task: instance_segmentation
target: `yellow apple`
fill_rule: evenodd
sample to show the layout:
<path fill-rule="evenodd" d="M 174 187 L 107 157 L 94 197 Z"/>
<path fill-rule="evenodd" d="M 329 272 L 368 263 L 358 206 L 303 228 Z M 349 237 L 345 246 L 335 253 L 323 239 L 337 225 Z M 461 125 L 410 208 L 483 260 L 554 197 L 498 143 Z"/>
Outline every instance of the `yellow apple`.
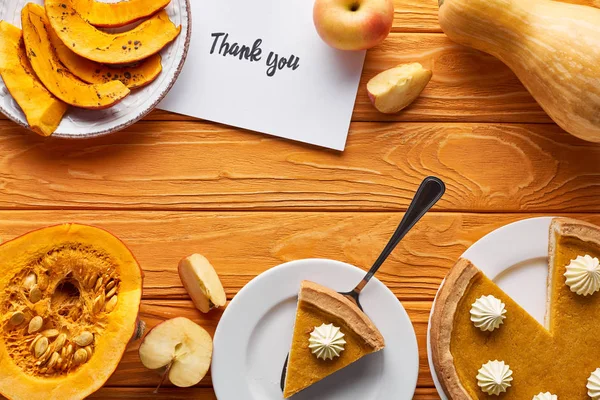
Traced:
<path fill-rule="evenodd" d="M 388 35 L 392 27 L 394 14 L 393 0 L 316 0 L 314 5 L 313 16 L 315 26 L 321 38 L 332 47 L 342 50 L 362 50 L 371 48 L 382 42 Z"/>
<path fill-rule="evenodd" d="M 432 72 L 424 68 L 419 63 L 401 64 L 400 65 L 382 72 L 371 79 L 367 85 L 367 92 L 372 103 L 378 111 L 388 114 L 396 113 L 409 105 L 418 97 L 429 82 L 432 76 Z"/>

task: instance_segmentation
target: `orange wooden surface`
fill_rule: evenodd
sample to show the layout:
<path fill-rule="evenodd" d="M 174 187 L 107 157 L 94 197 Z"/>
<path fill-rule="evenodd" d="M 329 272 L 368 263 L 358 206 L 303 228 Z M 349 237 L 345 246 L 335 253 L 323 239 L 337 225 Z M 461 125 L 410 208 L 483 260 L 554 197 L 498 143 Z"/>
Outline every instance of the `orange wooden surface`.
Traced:
<path fill-rule="evenodd" d="M 193 308 L 176 273 L 177 260 L 192 252 L 204 253 L 218 269 L 230 300 L 254 276 L 282 262 L 309 257 L 333 258 L 368 269 L 396 226 L 422 177 L 433 174 L 445 180 L 449 188 L 444 198 L 403 241 L 377 275 L 403 303 L 415 325 L 420 351 L 420 372 L 415 400 L 438 399 L 426 361 L 426 334 L 429 311 L 438 286 L 457 257 L 477 239 L 496 228 L 519 219 L 543 215 L 567 215 L 600 223 L 600 146 L 575 139 L 553 124 L 508 68 L 491 56 L 451 43 L 437 25 L 437 0 L 395 0 L 396 13 L 393 32 L 383 44 L 369 51 L 356 104 L 346 152 L 340 153 L 156 110 L 143 121 L 121 133 L 87 141 L 68 141 L 34 136 L 0 116 L 0 239 L 6 240 L 38 227 L 64 222 L 81 222 L 102 226 L 120 237 L 135 253 L 146 273 L 141 315 L 151 328 L 163 319 L 184 315 L 203 325 L 212 335 L 222 311 L 203 315 Z M 384 116 L 370 106 L 364 84 L 384 68 L 416 60 L 433 70 L 434 77 L 420 99 L 398 115 Z M 137 357 L 137 344 L 132 345 L 107 385 L 91 397 L 97 399 L 215 399 L 210 374 L 195 388 L 179 389 L 167 385 L 158 396 L 151 394 L 160 377 L 144 369 Z M 599 0 L 581 0 L 595 5 Z"/>

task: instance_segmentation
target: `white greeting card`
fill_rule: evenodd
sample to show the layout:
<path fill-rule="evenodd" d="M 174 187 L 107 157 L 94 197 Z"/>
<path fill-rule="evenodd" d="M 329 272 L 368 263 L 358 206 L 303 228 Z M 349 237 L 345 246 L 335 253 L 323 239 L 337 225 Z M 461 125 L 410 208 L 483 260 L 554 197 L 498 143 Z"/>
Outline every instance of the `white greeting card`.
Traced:
<path fill-rule="evenodd" d="M 192 38 L 186 63 L 177 83 L 158 108 L 264 133 L 339 150 L 344 149 L 365 55 L 365 51 L 347 52 L 334 50 L 322 41 L 315 30 L 312 16 L 313 0 L 192 0 Z"/>

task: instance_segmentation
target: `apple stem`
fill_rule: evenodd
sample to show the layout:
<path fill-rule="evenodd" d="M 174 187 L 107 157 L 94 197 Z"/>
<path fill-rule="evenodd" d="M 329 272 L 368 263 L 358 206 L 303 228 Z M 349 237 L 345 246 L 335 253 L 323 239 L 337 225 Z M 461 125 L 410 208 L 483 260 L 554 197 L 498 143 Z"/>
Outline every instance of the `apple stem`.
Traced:
<path fill-rule="evenodd" d="M 164 382 L 168 374 L 173 363 L 173 361 L 171 361 L 167 366 L 156 389 L 155 389 L 153 393 L 156 394 L 157 394 L 160 388 Z"/>

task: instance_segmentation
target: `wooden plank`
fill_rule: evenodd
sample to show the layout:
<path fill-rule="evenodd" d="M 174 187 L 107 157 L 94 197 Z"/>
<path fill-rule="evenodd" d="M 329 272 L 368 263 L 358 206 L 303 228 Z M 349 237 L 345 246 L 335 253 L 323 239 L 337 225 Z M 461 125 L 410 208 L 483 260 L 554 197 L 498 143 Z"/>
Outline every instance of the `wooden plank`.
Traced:
<path fill-rule="evenodd" d="M 211 388 L 167 388 L 163 389 L 157 394 L 153 394 L 153 388 L 147 388 L 136 387 L 128 388 L 123 388 L 105 387 L 88 398 L 93 399 L 115 400 L 124 399 L 128 399 L 169 400 L 186 400 L 190 399 L 205 400 L 216 400 L 216 396 Z M 434 388 L 417 388 L 413 400 L 429 400 L 440 399 Z"/>
<path fill-rule="evenodd" d="M 193 123 L 141 122 L 118 135 L 85 141 L 66 141 L 27 135 L 10 123 L 0 121 L 1 208 L 90 208 L 211 210 L 405 210 L 422 177 L 433 174 L 447 181 L 448 190 L 437 209 L 444 210 L 524 212 L 599 211 L 600 181 L 600 146 L 584 142 L 567 134 L 554 125 L 533 124 L 527 125 L 404 123 L 352 123 L 347 149 L 343 154 L 209 123 Z"/>
<path fill-rule="evenodd" d="M 438 22 L 438 0 L 394 0 L 395 13 L 394 24 L 392 30 L 394 32 L 442 32 Z M 560 0 L 569 3 L 578 4 L 600 8 L 600 0 Z"/>
<path fill-rule="evenodd" d="M 205 400 L 216 400 L 216 396 L 211 388 L 164 388 L 157 394 L 153 394 L 153 388 L 133 387 L 123 388 L 105 387 L 88 398 L 93 399 L 115 400 L 124 399 L 128 399 L 169 400 L 186 400 L 190 399 Z M 413 400 L 429 400 L 440 399 L 434 388 L 417 388 Z"/>
<path fill-rule="evenodd" d="M 199 388 L 195 387 L 187 388 L 180 388 L 168 387 L 162 388 L 157 394 L 153 393 L 154 388 L 146 387 L 103 387 L 87 399 L 101 400 L 99 399 L 108 400 L 134 399 L 147 400 L 187 400 L 191 399 L 200 400 L 217 400 L 213 388 Z M 422 397 L 423 400 L 430 398 L 428 397 Z"/>
<path fill-rule="evenodd" d="M 61 211 L 1 211 L 0 216 L 0 238 L 7 240 L 36 228 L 69 221 L 91 224 L 104 228 L 121 238 L 136 256 L 145 272 L 144 295 L 146 299 L 188 299 L 177 273 L 177 263 L 184 256 L 197 252 L 204 254 L 215 266 L 225 287 L 228 297 L 232 298 L 242 287 L 257 275 L 283 262 L 307 258 L 323 258 L 336 259 L 367 269 L 378 256 L 402 217 L 402 213 L 350 213 L 342 212 L 324 213 L 294 212 L 290 213 L 250 212 L 217 213 L 209 212 L 165 212 Z M 429 213 L 400 244 L 378 273 L 378 278 L 387 285 L 397 297 L 403 300 L 432 300 L 441 282 L 448 270 L 471 244 L 489 232 L 508 223 L 541 214 Z M 600 224 L 600 214 L 569 214 L 569 215 Z"/>
<path fill-rule="evenodd" d="M 419 121 L 492 122 L 551 122 L 551 120 L 529 94 L 509 68 L 493 57 L 475 50 L 455 44 L 442 33 L 392 33 L 383 44 L 374 48 L 368 52 L 352 119 L 356 121 Z M 408 108 L 398 114 L 392 115 L 384 115 L 375 110 L 368 99 L 366 84 L 376 74 L 388 68 L 407 62 L 419 62 L 433 71 L 433 78 L 418 100 Z M 196 120 L 193 118 L 157 110 L 148 115 L 145 120 Z M 414 4 L 418 15 L 421 0 L 407 0 Z M 427 10 L 432 7 L 424 6 Z"/>
<path fill-rule="evenodd" d="M 146 322 L 148 330 L 165 320 L 179 316 L 187 317 L 201 325 L 213 336 L 222 311 L 217 310 L 207 314 L 203 314 L 195 309 L 191 301 L 183 300 L 143 300 L 140 312 L 140 318 Z M 139 341 L 130 345 L 117 369 L 106 385 L 111 386 L 125 386 L 156 387 L 160 380 L 159 374 L 145 369 L 139 360 L 138 353 Z M 419 347 L 420 359 L 420 367 L 418 385 L 422 387 L 429 387 L 433 385 L 427 362 L 426 341 L 428 318 L 432 302 L 407 301 L 403 303 L 414 325 Z M 210 374 L 197 386 L 202 387 L 208 387 L 212 385 Z M 166 387 L 172 386 L 167 382 Z"/>
<path fill-rule="evenodd" d="M 410 33 L 392 33 L 383 44 L 369 51 L 363 72 L 353 116 L 353 121 L 419 121 L 494 122 L 551 122 L 551 120 L 539 106 L 509 68 L 493 57 L 481 52 L 453 43 L 444 34 Z M 369 101 L 365 83 L 379 72 L 397 65 L 397 63 L 419 62 L 433 71 L 433 78 L 418 100 L 408 108 L 396 115 L 384 115 L 375 110 Z M 193 120 L 192 118 L 156 110 L 146 118 L 152 120 Z"/>

